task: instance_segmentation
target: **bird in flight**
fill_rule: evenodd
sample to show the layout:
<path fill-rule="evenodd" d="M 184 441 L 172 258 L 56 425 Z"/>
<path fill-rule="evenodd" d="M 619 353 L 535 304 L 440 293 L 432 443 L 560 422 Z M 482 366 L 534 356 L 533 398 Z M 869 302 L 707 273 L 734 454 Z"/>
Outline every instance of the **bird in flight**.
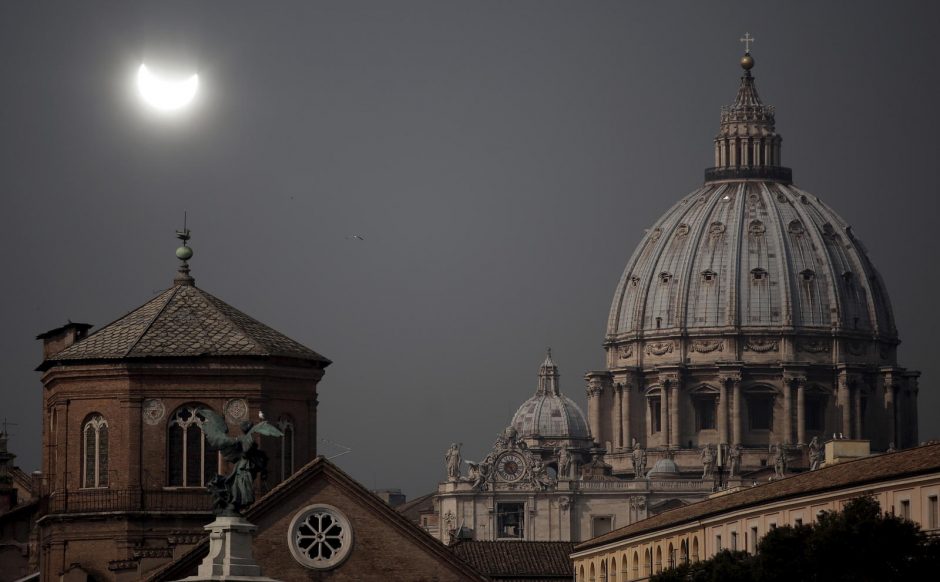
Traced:
<path fill-rule="evenodd" d="M 351 240 L 354 239 L 358 240 L 363 241 L 365 240 L 364 236 L 363 236 L 359 234 L 352 234 L 354 235 L 346 236 L 347 240 Z"/>

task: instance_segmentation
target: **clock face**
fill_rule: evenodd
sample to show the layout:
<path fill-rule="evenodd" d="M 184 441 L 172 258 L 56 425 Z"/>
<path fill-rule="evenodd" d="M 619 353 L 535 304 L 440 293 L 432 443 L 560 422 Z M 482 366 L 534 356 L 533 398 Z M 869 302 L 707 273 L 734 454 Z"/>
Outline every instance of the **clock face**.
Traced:
<path fill-rule="evenodd" d="M 509 482 L 519 481 L 525 472 L 525 465 L 523 459 L 517 453 L 507 453 L 500 457 L 496 465 L 496 474 L 503 480 Z"/>

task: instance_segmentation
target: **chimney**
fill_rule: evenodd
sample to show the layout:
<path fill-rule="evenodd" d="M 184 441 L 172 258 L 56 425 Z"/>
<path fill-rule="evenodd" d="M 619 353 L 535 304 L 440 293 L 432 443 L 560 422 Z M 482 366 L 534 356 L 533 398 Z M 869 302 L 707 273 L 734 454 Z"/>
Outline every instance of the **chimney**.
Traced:
<path fill-rule="evenodd" d="M 840 462 L 852 460 L 870 455 L 870 441 L 861 439 L 851 439 L 837 438 L 824 443 L 825 458 L 823 466 L 829 466 Z"/>
<path fill-rule="evenodd" d="M 43 360 L 46 360 L 77 342 L 85 338 L 89 329 L 94 326 L 84 323 L 74 323 L 69 321 L 66 325 L 40 334 L 35 338 L 38 340 L 43 340 Z"/>

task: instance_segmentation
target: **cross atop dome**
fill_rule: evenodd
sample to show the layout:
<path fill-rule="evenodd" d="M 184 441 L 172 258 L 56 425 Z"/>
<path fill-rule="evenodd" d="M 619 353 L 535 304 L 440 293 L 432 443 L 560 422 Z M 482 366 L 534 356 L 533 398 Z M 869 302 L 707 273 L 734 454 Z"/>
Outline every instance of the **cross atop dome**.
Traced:
<path fill-rule="evenodd" d="M 749 32 L 746 32 L 744 37 L 740 38 L 739 41 L 745 44 L 745 54 L 748 55 L 750 54 L 749 46 L 751 42 L 755 42 L 753 41 L 757 40 L 750 36 Z"/>

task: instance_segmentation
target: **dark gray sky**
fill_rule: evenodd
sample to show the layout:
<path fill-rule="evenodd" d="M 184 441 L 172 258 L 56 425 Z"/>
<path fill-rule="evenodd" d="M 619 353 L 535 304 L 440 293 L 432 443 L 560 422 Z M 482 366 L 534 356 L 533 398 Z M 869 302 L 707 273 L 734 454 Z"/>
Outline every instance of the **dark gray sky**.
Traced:
<path fill-rule="evenodd" d="M 335 360 L 320 387 L 320 436 L 354 448 L 337 462 L 369 487 L 401 487 L 411 496 L 426 492 L 443 476 L 443 454 L 451 441 L 463 441 L 465 457 L 482 457 L 519 404 L 533 392 L 545 346 L 552 346 L 562 374 L 562 389 L 584 406 L 583 372 L 603 366 L 602 339 L 613 289 L 641 233 L 676 200 L 701 184 L 722 104 L 731 103 L 738 84 L 742 34 L 753 34 L 758 88 L 765 102 L 777 105 L 777 125 L 796 184 L 820 196 L 852 224 L 887 283 L 902 339 L 901 364 L 921 371 L 921 439 L 940 437 L 940 359 L 934 356 L 938 318 L 938 165 L 940 13 L 934 2 L 379 2 L 3 3 L 0 7 L 0 187 L 4 257 L 0 346 L 0 414 L 18 422 L 11 444 L 26 469 L 39 467 L 41 397 L 37 334 L 71 319 L 104 325 L 169 286 L 176 266 L 174 230 L 189 211 L 197 285 Z M 172 123 L 146 114 L 130 89 L 136 67 L 143 61 L 199 69 L 203 89 L 193 110 Z"/>

